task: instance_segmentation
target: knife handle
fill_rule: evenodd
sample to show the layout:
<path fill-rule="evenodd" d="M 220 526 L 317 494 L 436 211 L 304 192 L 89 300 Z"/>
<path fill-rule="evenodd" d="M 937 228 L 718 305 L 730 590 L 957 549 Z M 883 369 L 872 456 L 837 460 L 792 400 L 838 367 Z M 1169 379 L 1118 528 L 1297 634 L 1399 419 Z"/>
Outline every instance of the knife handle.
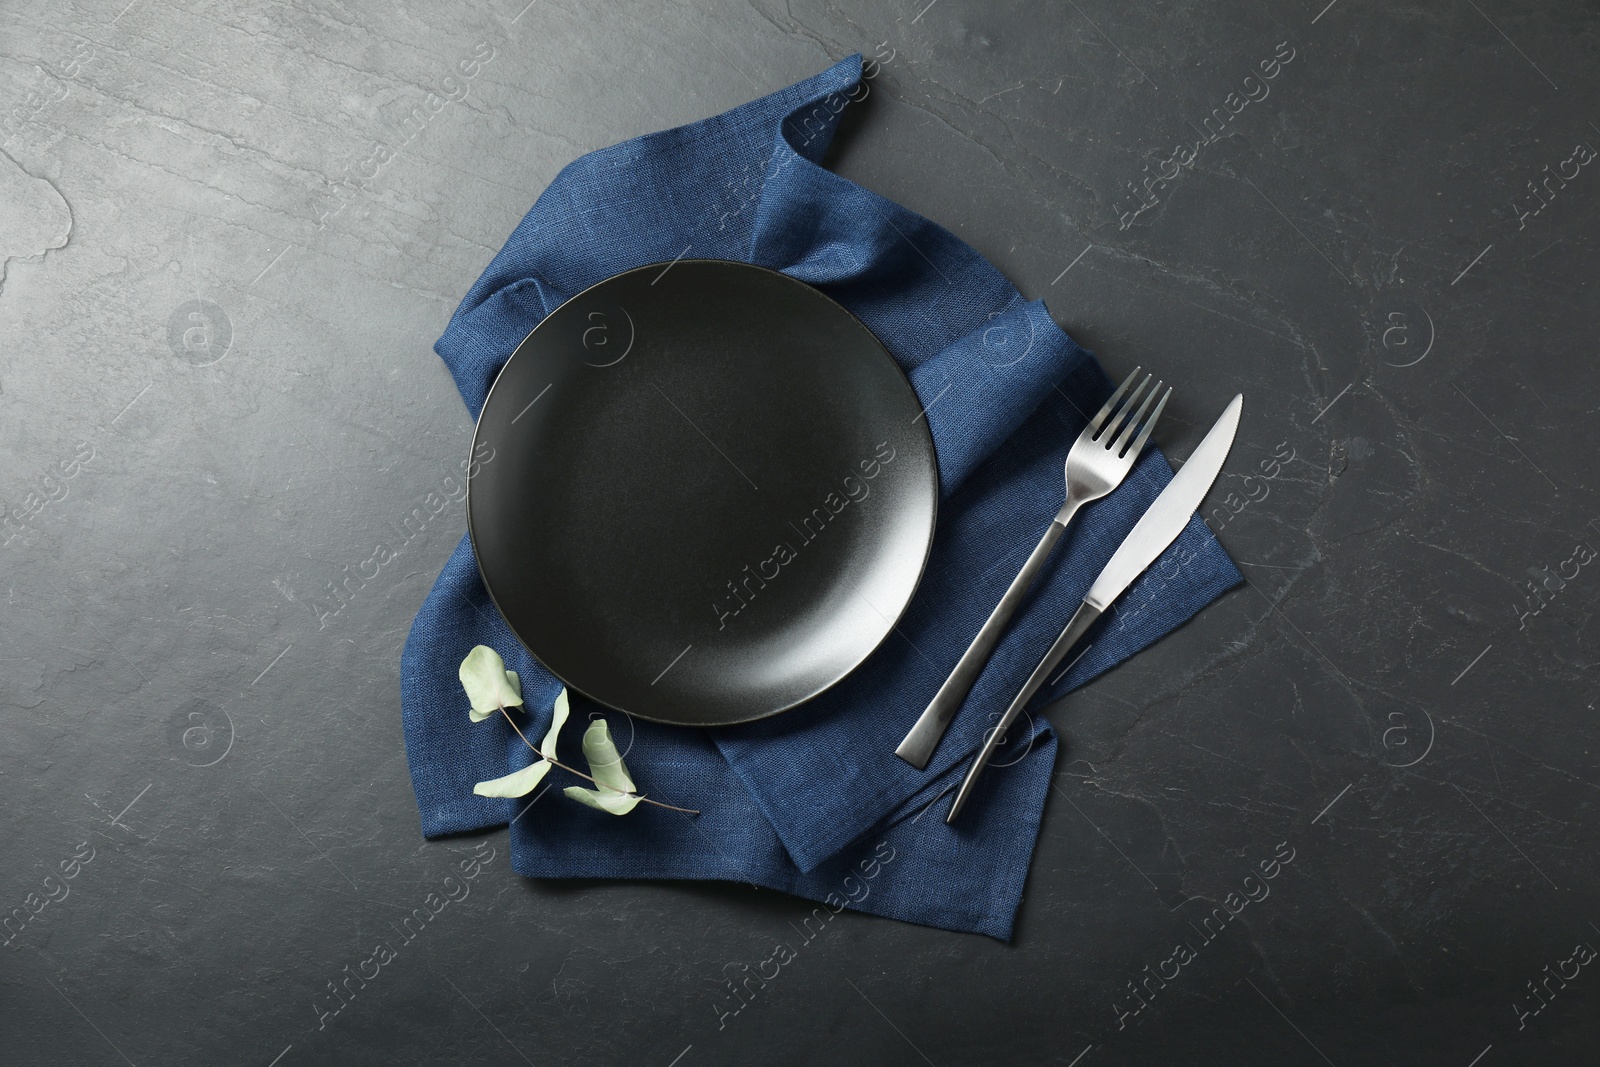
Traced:
<path fill-rule="evenodd" d="M 954 715 L 963 703 L 1025 595 L 1065 530 L 1065 523 L 1059 515 L 1051 524 L 1005 593 L 937 693 L 897 748 L 895 754 L 919 770 L 925 768 Z"/>
<path fill-rule="evenodd" d="M 1019 692 L 996 726 L 989 734 L 982 748 L 976 756 L 958 790 L 946 820 L 947 824 L 953 823 L 969 799 L 980 776 L 1005 738 L 1007 730 L 1025 706 L 1042 687 L 1061 662 L 1103 612 L 1098 608 L 1084 601 L 1079 607 L 1065 628 Z"/>

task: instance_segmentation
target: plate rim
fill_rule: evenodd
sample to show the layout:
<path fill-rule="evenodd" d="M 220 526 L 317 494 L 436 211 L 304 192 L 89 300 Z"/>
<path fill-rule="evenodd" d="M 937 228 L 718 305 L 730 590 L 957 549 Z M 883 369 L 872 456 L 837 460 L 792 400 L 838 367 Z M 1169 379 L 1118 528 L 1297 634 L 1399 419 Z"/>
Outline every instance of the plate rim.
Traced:
<path fill-rule="evenodd" d="M 932 477 L 932 503 L 923 550 L 909 594 L 890 619 L 883 635 L 836 679 L 783 706 L 742 718 L 714 723 L 687 723 L 629 710 L 607 702 L 579 688 L 536 654 L 509 618 L 484 571 L 473 521 L 471 471 L 465 479 L 463 506 L 467 518 L 468 536 L 478 577 L 503 622 L 525 652 L 569 690 L 611 711 L 662 725 L 698 729 L 717 729 L 760 721 L 788 712 L 821 696 L 855 674 L 896 631 L 925 579 L 937 528 L 941 499 L 941 479 L 937 448 L 926 417 L 926 408 L 922 408 L 920 435 L 926 441 Z M 597 288 L 632 273 L 687 263 L 709 263 L 750 269 L 777 276 L 820 297 L 848 316 L 877 344 L 919 408 L 922 403 L 910 378 L 883 340 L 855 313 L 816 286 L 764 265 L 716 257 L 682 257 L 669 261 L 656 261 L 631 267 L 596 281 L 551 309 L 521 339 L 494 376 L 476 419 L 467 457 L 476 456 L 483 419 L 499 383 L 516 358 L 543 325 L 564 308 Z"/>

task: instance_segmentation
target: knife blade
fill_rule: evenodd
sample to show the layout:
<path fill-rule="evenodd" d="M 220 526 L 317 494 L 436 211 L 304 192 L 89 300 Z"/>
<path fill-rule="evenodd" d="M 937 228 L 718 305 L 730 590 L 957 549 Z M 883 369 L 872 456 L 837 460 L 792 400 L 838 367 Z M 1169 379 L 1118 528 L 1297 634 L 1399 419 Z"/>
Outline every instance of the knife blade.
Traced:
<path fill-rule="evenodd" d="M 1098 576 L 1074 615 L 989 735 L 961 783 L 945 822 L 952 823 L 970 798 L 977 781 L 1019 713 L 1100 615 L 1142 574 L 1181 533 L 1216 480 L 1233 444 L 1242 409 L 1242 394 L 1235 396 L 1189 459 L 1134 526 Z"/>

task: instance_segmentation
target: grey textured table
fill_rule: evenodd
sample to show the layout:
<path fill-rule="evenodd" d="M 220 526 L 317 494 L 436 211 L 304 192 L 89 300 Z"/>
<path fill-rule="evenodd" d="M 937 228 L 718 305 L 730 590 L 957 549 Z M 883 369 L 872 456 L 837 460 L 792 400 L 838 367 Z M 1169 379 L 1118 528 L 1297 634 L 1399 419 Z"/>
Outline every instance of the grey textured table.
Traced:
<path fill-rule="evenodd" d="M 0 1060 L 7 1064 L 1063 1064 L 1589 1064 L 1600 1058 L 1597 872 L 1595 631 L 1597 236 L 1596 5 L 1464 0 L 1384 7 L 1356 0 L 1135 5 L 960 0 L 681 2 L 198 3 L 0 2 L 0 563 L 0 793 L 3 816 Z M 714 113 L 805 77 L 857 49 L 881 62 L 832 157 L 839 171 L 944 223 L 989 256 L 1117 374 L 1145 361 L 1181 385 L 1161 441 L 1180 460 L 1233 391 L 1247 393 L 1246 424 L 1207 514 L 1250 580 L 1186 628 L 1054 709 L 1065 743 L 1014 946 L 845 913 L 742 1002 L 730 993 L 810 911 L 795 898 L 712 884 L 530 884 L 509 872 L 504 837 L 421 842 L 398 730 L 397 653 L 413 614 L 465 524 L 458 505 L 418 523 L 412 508 L 455 485 L 472 427 L 431 344 L 492 253 L 561 165 L 587 150 Z M 490 860 L 420 937 L 393 932 L 476 849 Z M 348 1002 L 329 992 L 387 939 L 403 946 Z"/>

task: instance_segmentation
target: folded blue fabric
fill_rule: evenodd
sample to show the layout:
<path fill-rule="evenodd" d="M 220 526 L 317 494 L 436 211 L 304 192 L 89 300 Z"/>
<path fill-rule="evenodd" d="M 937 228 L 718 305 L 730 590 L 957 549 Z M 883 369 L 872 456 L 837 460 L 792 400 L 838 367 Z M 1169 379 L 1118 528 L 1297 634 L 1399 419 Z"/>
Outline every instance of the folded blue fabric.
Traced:
<path fill-rule="evenodd" d="M 605 715 L 636 781 L 654 797 L 703 812 L 693 817 L 643 805 L 622 819 L 542 794 L 516 801 L 475 797 L 472 784 L 527 766 L 532 755 L 503 720 L 472 725 L 455 671 L 473 644 L 492 645 L 521 676 L 530 737 L 543 733 L 560 684 L 523 649 L 487 597 L 467 539 L 453 553 L 414 623 L 402 657 L 402 711 L 409 761 L 426 837 L 511 824 L 512 867 L 524 876 L 554 878 L 721 879 L 768 887 L 823 902 L 812 917 L 819 925 L 843 907 L 1009 940 L 1053 772 L 1057 740 L 1043 721 L 1022 722 L 957 827 L 943 823 L 945 793 L 1125 534 L 1172 475 L 1163 457 L 1151 448 L 1117 492 L 1079 512 L 925 772 L 906 766 L 892 751 L 955 663 L 1061 504 L 1063 454 L 1110 390 L 1098 363 L 975 251 L 943 228 L 821 167 L 842 109 L 863 90 L 859 55 L 799 84 L 705 121 L 641 137 L 576 159 L 555 178 L 466 297 L 436 346 L 475 418 L 499 369 L 540 318 L 583 289 L 625 269 L 684 256 L 733 259 L 768 266 L 816 286 L 864 320 L 906 371 L 926 411 L 939 459 L 942 499 L 928 571 L 895 634 L 845 681 L 805 705 L 767 721 L 707 731 L 645 723 L 574 697 L 574 714 Z M 1159 639 L 1242 578 L 1199 517 L 1091 634 L 1087 650 L 1033 702 L 1038 708 Z"/>

